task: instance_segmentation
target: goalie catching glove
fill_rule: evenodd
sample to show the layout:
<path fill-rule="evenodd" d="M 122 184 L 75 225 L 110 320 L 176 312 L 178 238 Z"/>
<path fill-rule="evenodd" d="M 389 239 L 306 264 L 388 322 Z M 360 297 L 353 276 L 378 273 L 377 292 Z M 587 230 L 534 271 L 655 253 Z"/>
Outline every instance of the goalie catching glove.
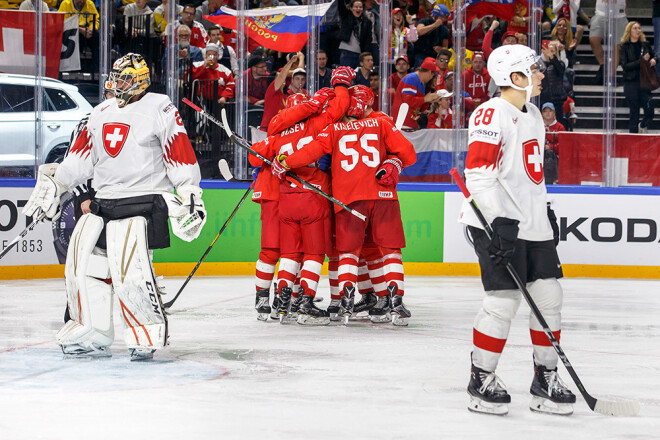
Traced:
<path fill-rule="evenodd" d="M 22 210 L 22 213 L 29 217 L 35 216 L 42 212 L 44 213 L 46 218 L 52 221 L 58 219 L 61 213 L 60 208 L 60 198 L 62 194 L 68 191 L 67 187 L 54 178 L 55 172 L 58 166 L 55 162 L 39 166 L 39 168 L 35 187 L 28 201 Z"/>
<path fill-rule="evenodd" d="M 193 185 L 183 185 L 177 189 L 177 195 L 166 193 L 163 196 L 168 206 L 168 210 L 173 232 L 177 237 L 185 241 L 190 242 L 198 237 L 207 219 L 207 215 L 204 204 L 201 197 L 202 193 L 202 189 Z"/>

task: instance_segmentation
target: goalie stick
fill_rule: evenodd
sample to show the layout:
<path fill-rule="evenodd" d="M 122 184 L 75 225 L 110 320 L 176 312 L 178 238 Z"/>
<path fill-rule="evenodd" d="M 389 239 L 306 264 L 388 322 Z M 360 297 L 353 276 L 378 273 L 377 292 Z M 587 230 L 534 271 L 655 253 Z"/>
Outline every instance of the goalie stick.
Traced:
<path fill-rule="evenodd" d="M 0 259 L 6 255 L 15 245 L 31 231 L 35 228 L 38 223 L 45 219 L 45 214 L 42 210 L 34 219 L 32 223 L 31 223 L 10 243 L 8 245 L 0 254 Z"/>
<path fill-rule="evenodd" d="M 272 165 L 271 161 L 251 148 L 251 144 L 245 139 L 237 135 L 232 132 L 227 121 L 226 110 L 223 108 L 221 113 L 223 122 L 219 121 L 214 117 L 184 97 L 183 102 L 199 113 L 207 119 L 225 130 L 228 136 L 235 144 L 251 153 L 268 165 Z M 287 177 L 292 179 L 318 194 L 364 221 L 366 221 L 366 216 L 351 208 L 335 198 L 320 190 L 311 184 L 294 174 L 288 174 Z"/>
<path fill-rule="evenodd" d="M 543 328 L 544 332 L 575 383 L 590 409 L 601 414 L 612 416 L 633 416 L 638 414 L 640 410 L 639 402 L 634 401 L 622 402 L 610 401 L 606 401 L 592 397 L 586 390 L 577 374 L 535 303 L 525 285 L 510 262 L 505 266 L 528 304 L 534 315 Z M 449 173 L 454 179 L 482 225 L 489 239 L 491 239 L 493 232 L 491 227 L 483 215 L 455 167 Z"/>
<path fill-rule="evenodd" d="M 246 199 L 253 188 L 256 181 L 253 181 L 238 203 L 221 228 L 209 246 L 195 266 L 194 268 L 182 285 L 177 293 L 172 300 L 164 304 L 164 308 L 167 309 L 171 307 L 180 295 L 203 261 L 209 253 L 216 242 Z M 223 175 L 228 182 L 233 177 L 229 172 L 228 179 Z M 223 168 L 219 165 L 220 170 L 222 174 Z"/>

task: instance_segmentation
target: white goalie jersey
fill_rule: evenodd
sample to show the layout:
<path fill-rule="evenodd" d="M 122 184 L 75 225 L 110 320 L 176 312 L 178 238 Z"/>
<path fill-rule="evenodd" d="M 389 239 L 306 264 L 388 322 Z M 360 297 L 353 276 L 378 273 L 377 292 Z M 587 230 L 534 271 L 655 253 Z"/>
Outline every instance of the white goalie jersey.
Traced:
<path fill-rule="evenodd" d="M 521 111 L 515 106 L 500 98 L 494 98 L 478 107 L 470 117 L 469 126 L 468 154 L 466 158 L 465 177 L 467 187 L 489 223 L 496 217 L 504 217 L 519 220 L 519 238 L 531 241 L 544 241 L 553 239 L 552 229 L 548 219 L 546 202 L 547 196 L 543 170 L 545 130 L 541 114 L 537 107 L 530 103 L 526 104 L 526 112 Z M 483 229 L 468 203 L 464 201 L 459 218 L 460 222 Z"/>
<path fill-rule="evenodd" d="M 108 199 L 124 198 L 156 193 L 172 192 L 174 187 L 189 185 L 199 186 L 201 175 L 196 158 L 177 109 L 166 95 L 149 93 L 139 100 L 120 109 L 114 98 L 105 101 L 94 108 L 89 117 L 89 121 L 69 150 L 68 154 L 55 173 L 55 178 L 71 189 L 93 177 L 96 197 Z"/>

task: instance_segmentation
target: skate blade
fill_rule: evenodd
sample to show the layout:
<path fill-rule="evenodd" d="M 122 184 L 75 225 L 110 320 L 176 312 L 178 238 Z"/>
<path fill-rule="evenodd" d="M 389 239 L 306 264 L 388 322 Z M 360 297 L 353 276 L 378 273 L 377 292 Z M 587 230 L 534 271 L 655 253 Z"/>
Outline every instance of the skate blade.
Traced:
<path fill-rule="evenodd" d="M 99 360 L 108 359 L 112 357 L 112 355 L 109 351 L 107 354 L 98 354 L 95 352 L 90 353 L 63 353 L 63 359 L 66 360 L 74 359 L 91 360 Z"/>
<path fill-rule="evenodd" d="M 370 319 L 372 323 L 386 323 L 391 321 L 391 317 L 389 313 L 388 314 L 382 315 L 370 315 Z"/>
<path fill-rule="evenodd" d="M 360 311 L 362 312 L 353 313 L 355 314 L 351 315 L 351 320 L 365 320 L 369 319 L 369 316 L 368 311 Z"/>
<path fill-rule="evenodd" d="M 508 414 L 508 404 L 504 403 L 497 403 L 487 402 L 474 396 L 470 396 L 470 401 L 468 405 L 468 410 L 472 412 L 494 415 L 503 416 Z"/>
<path fill-rule="evenodd" d="M 342 316 L 342 321 L 343 325 L 347 325 L 349 321 L 351 315 L 346 313 Z"/>
<path fill-rule="evenodd" d="M 313 302 L 318 303 L 316 302 L 321 302 L 325 299 L 321 296 L 315 296 Z"/>
<path fill-rule="evenodd" d="M 408 326 L 408 323 L 409 317 L 403 317 L 399 315 L 393 314 L 392 315 L 392 324 L 395 326 Z"/>
<path fill-rule="evenodd" d="M 297 322 L 299 325 L 318 326 L 324 326 L 330 324 L 330 317 L 315 317 L 308 315 L 298 315 Z"/>
<path fill-rule="evenodd" d="M 337 313 L 331 313 L 330 316 L 330 321 L 335 322 L 341 321 L 342 319 L 342 317 Z"/>
<path fill-rule="evenodd" d="M 257 320 L 262 321 L 267 321 L 269 316 L 270 316 L 270 313 L 259 313 L 257 316 Z"/>
<path fill-rule="evenodd" d="M 560 415 L 567 416 L 573 414 L 573 404 L 567 403 L 558 403 L 554 402 L 549 399 L 542 397 L 536 396 L 532 396 L 532 400 L 530 403 L 529 407 L 531 411 L 536 412 L 556 415 Z"/>

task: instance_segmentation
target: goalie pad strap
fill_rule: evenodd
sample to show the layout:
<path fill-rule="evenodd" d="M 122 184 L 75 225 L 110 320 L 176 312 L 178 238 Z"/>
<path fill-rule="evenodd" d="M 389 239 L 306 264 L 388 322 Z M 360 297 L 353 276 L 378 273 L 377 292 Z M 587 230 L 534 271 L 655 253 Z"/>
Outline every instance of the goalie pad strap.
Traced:
<path fill-rule="evenodd" d="M 108 221 L 106 235 L 109 265 L 115 291 L 119 299 L 125 329 L 124 334 L 128 348 L 151 348 L 156 349 L 164 347 L 167 342 L 167 319 L 163 311 L 163 307 L 160 296 L 157 290 L 150 257 L 147 247 L 147 222 L 144 217 L 132 217 L 127 219 Z"/>

